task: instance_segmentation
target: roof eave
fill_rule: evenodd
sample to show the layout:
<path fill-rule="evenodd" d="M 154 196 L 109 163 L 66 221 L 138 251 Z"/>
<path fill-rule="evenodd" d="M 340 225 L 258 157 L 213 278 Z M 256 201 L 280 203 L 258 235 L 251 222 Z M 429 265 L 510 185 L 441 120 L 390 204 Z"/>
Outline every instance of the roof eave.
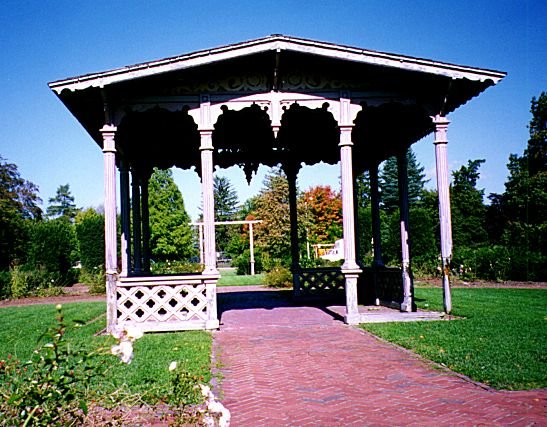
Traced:
<path fill-rule="evenodd" d="M 97 87 L 101 88 L 112 84 L 184 69 L 206 65 L 212 63 L 274 50 L 297 52 L 322 56 L 342 60 L 443 76 L 455 79 L 467 79 L 473 81 L 480 81 L 491 80 L 495 85 L 507 74 L 499 71 L 476 68 L 406 56 L 368 50 L 322 42 L 278 35 L 263 38 L 163 59 L 57 81 L 49 83 L 49 87 L 59 95 L 63 90 L 77 91 L 92 87 Z"/>

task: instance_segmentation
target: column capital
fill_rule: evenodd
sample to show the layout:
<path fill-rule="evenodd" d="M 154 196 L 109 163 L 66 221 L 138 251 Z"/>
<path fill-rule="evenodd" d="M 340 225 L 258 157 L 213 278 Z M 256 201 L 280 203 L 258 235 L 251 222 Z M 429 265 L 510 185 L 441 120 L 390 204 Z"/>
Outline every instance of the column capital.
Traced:
<path fill-rule="evenodd" d="M 112 125 L 104 125 L 100 130 L 103 137 L 103 153 L 111 152 L 116 152 L 115 145 L 115 135 L 117 130 L 116 126 Z"/>
<path fill-rule="evenodd" d="M 212 151 L 214 148 L 212 143 L 212 139 L 213 129 L 207 128 L 203 128 L 205 129 L 199 129 L 201 143 L 199 148 L 201 151 L 208 150 Z"/>
<path fill-rule="evenodd" d="M 340 147 L 347 146 L 352 146 L 353 144 L 351 137 L 351 134 L 353 129 L 353 125 L 341 125 L 339 126 L 340 134 L 340 141 L 339 145 Z"/>
<path fill-rule="evenodd" d="M 446 117 L 438 115 L 432 117 L 432 120 L 435 125 L 435 129 L 434 144 L 445 144 L 448 142 L 447 135 L 447 129 L 450 122 Z"/>

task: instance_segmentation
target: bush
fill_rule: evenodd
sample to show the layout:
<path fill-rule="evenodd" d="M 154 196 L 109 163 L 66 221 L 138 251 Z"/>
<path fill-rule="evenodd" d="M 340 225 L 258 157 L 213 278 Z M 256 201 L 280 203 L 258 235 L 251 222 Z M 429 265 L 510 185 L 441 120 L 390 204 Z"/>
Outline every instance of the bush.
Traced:
<path fill-rule="evenodd" d="M 10 271 L 0 271 L 0 299 L 2 299 L 9 298 L 11 294 L 11 275 Z"/>
<path fill-rule="evenodd" d="M 73 226 L 67 219 L 63 218 L 40 222 L 36 222 L 31 226 L 29 248 L 26 270 L 31 270 L 38 269 L 47 271 L 49 273 L 58 273 L 65 278 L 66 282 L 70 282 L 77 276 L 77 272 L 71 271 L 71 267 L 78 260 L 77 242 Z"/>
<path fill-rule="evenodd" d="M 275 288 L 288 288 L 292 287 L 292 272 L 287 268 L 279 265 L 274 267 L 268 272 L 266 274 L 264 279 L 267 286 Z"/>
<path fill-rule="evenodd" d="M 474 248 L 460 248 L 455 251 L 453 261 L 453 268 L 462 280 L 474 280 L 478 279 L 491 280 L 506 280 L 510 278 L 511 260 L 510 253 L 506 247 L 497 245 L 491 247 L 485 246 Z"/>
<path fill-rule="evenodd" d="M 246 249 L 238 256 L 232 261 L 232 266 L 237 268 L 237 275 L 250 275 L 250 250 Z M 255 273 L 261 273 L 263 270 L 262 255 L 260 250 L 255 250 L 254 256 L 255 262 Z"/>
<path fill-rule="evenodd" d="M 75 227 L 79 248 L 82 267 L 90 271 L 103 265 L 105 257 L 104 234 L 104 216 L 98 213 L 91 208 L 79 213 L 76 217 L 76 223 Z"/>
<path fill-rule="evenodd" d="M 201 273 L 205 267 L 202 264 L 185 261 L 161 261 L 152 263 L 151 268 L 152 273 L 158 275 L 178 274 Z"/>
<path fill-rule="evenodd" d="M 101 295 L 106 293 L 106 280 L 104 267 L 102 266 L 94 268 L 91 271 L 83 267 L 80 274 L 80 282 L 86 284 L 89 288 L 89 293 L 93 295 Z"/>

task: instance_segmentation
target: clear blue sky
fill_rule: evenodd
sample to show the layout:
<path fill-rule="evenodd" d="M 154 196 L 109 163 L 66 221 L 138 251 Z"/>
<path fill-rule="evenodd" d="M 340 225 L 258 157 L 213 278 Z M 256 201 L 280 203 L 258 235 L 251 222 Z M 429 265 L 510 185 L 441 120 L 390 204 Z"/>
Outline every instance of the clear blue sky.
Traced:
<path fill-rule="evenodd" d="M 48 87 L 47 82 L 94 71 L 99 71 L 278 33 L 504 71 L 508 72 L 507 78 L 451 115 L 449 154 L 450 164 L 455 170 L 470 159 L 485 158 L 479 186 L 489 192 L 502 192 L 507 174 L 506 163 L 510 153 L 523 153 L 528 137 L 530 99 L 547 89 L 547 2 L 538 0 L 508 1 L 335 1 L 236 1 L 85 1 L 3 0 L 0 5 L 0 155 L 17 164 L 23 177 L 37 184 L 45 206 L 60 184 L 69 183 L 79 207 L 102 205 L 102 153 Z M 304 169 L 299 177 L 299 186 L 304 189 L 316 184 L 338 185 L 338 168 Z M 177 173 L 177 181 L 183 193 L 188 210 L 194 219 L 198 212 L 199 194 L 196 190 L 197 178 L 193 173 Z M 242 173 L 234 170 L 226 173 L 236 187 L 241 201 L 256 193 L 261 187 L 263 173 L 248 188 Z M 434 165 L 432 141 L 430 136 L 414 145 L 418 157 L 431 178 Z"/>

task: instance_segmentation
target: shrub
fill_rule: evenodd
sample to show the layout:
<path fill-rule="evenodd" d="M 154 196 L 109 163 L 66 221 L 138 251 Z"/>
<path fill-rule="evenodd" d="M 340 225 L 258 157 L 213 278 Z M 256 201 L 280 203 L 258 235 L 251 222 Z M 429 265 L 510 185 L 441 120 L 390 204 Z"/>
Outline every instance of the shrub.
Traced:
<path fill-rule="evenodd" d="M 266 274 L 264 279 L 267 286 L 277 288 L 290 288 L 292 285 L 292 272 L 287 268 L 279 265 L 274 267 L 268 272 Z"/>
<path fill-rule="evenodd" d="M 246 249 L 238 256 L 232 261 L 232 266 L 236 267 L 237 271 L 237 275 L 250 275 L 250 250 Z M 255 262 L 255 273 L 261 273 L 263 270 L 262 255 L 260 250 L 255 250 L 254 256 Z"/>
<path fill-rule="evenodd" d="M 185 261 L 176 260 L 178 261 L 161 261 L 152 263 L 151 268 L 152 273 L 157 275 L 176 274 L 201 273 L 205 267 L 202 264 Z"/>
<path fill-rule="evenodd" d="M 106 284 L 105 271 L 103 265 L 93 268 L 91 271 L 86 268 L 82 268 L 80 275 L 80 282 L 86 284 L 89 288 L 89 293 L 93 295 L 98 295 L 106 293 Z"/>
<path fill-rule="evenodd" d="M 104 264 L 105 255 L 104 236 L 104 216 L 98 213 L 91 208 L 77 214 L 75 221 L 76 234 L 78 242 L 80 254 L 80 259 L 82 266 L 90 271 Z"/>
<path fill-rule="evenodd" d="M 28 273 L 21 270 L 20 267 L 16 266 L 10 271 L 11 275 L 11 279 L 10 296 L 14 298 L 21 298 L 27 296 L 29 291 L 28 277 Z"/>
<path fill-rule="evenodd" d="M 11 275 L 10 271 L 0 271 L 0 299 L 8 298 L 11 294 Z"/>

